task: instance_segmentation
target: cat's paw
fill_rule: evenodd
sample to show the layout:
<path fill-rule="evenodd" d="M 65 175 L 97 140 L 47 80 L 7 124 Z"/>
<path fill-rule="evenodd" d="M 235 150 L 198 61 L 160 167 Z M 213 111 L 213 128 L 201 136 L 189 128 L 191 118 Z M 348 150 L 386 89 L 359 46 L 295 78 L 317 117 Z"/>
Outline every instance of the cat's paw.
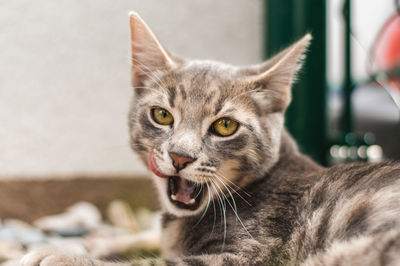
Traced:
<path fill-rule="evenodd" d="M 55 252 L 50 250 L 40 250 L 38 251 L 33 251 L 24 256 L 21 260 L 21 266 L 101 266 L 102 264 L 97 261 L 87 258 Z"/>

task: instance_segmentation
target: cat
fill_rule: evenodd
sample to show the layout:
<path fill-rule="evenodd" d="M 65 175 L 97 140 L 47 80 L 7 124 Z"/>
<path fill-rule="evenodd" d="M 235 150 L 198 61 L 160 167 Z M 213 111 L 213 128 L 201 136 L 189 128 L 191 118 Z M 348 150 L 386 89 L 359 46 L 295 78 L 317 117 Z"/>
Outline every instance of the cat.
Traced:
<path fill-rule="evenodd" d="M 308 34 L 264 63 L 248 67 L 237 67 L 212 61 L 185 60 L 171 54 L 163 47 L 143 20 L 133 11 L 130 15 L 132 47 L 132 78 L 134 97 L 129 116 L 131 146 L 152 172 L 164 214 L 162 222 L 162 258 L 125 263 L 115 263 L 44 251 L 30 253 L 23 258 L 22 266 L 42 265 L 250 265 L 400 265 L 400 163 L 390 162 L 369 164 L 355 163 L 324 168 L 300 152 L 295 142 L 284 127 L 284 114 L 291 100 L 291 87 L 302 64 L 311 38 Z"/>

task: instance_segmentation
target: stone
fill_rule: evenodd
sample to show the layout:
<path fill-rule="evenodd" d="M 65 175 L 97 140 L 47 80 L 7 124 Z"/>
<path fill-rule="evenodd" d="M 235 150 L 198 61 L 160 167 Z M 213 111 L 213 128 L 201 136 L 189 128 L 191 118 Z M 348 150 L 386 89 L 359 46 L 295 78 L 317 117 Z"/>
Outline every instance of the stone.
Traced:
<path fill-rule="evenodd" d="M 9 219 L 11 220 L 6 220 L 1 224 L 0 231 L 0 241 L 6 241 L 15 242 L 26 246 L 32 243 L 44 242 L 47 236 L 40 230 L 31 226 L 25 222 Z"/>
<path fill-rule="evenodd" d="M 63 213 L 44 217 L 40 218 L 33 222 L 34 226 L 44 231 L 61 235 L 66 236 L 79 236 L 83 235 L 97 227 L 102 223 L 101 215 L 97 207 L 90 203 L 86 202 L 80 202 L 75 204 L 70 207 Z"/>

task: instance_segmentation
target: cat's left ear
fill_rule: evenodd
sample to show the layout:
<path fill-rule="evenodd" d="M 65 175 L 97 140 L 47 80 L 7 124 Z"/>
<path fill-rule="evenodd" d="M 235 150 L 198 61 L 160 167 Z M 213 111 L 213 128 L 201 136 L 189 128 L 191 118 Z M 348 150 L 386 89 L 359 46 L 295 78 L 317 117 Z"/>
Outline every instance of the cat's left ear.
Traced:
<path fill-rule="evenodd" d="M 291 86 L 296 79 L 296 75 L 302 66 L 307 48 L 312 38 L 310 34 L 306 34 L 305 36 L 264 63 L 244 69 L 244 81 L 254 99 L 264 108 L 266 112 L 282 112 L 286 110 L 291 100 Z"/>
<path fill-rule="evenodd" d="M 133 86 L 143 86 L 145 80 L 158 80 L 154 75 L 170 70 L 176 67 L 178 63 L 167 51 L 161 44 L 147 25 L 139 15 L 135 12 L 131 11 L 129 14 L 130 21 L 132 56 L 132 80 Z"/>

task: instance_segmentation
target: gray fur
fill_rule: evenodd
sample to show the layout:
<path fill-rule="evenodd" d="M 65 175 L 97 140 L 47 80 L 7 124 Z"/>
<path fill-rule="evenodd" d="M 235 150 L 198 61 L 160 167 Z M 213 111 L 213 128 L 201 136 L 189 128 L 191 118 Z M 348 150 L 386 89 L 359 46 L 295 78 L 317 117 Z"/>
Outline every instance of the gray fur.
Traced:
<path fill-rule="evenodd" d="M 174 97 L 174 104 L 163 102 L 163 107 L 182 119 L 171 128 L 165 128 L 163 134 L 157 134 L 149 140 L 154 147 L 163 146 L 167 151 L 174 148 L 177 140 L 181 152 L 200 158 L 199 164 L 187 169 L 193 172 L 187 178 L 202 183 L 211 182 L 209 206 L 203 206 L 205 213 L 183 213 L 163 202 L 166 212 L 163 222 L 163 254 L 169 265 L 381 265 L 390 265 L 400 261 L 400 245 L 397 237 L 400 231 L 400 165 L 395 163 L 338 165 L 325 170 L 297 151 L 297 146 L 283 128 L 283 114 L 290 100 L 290 88 L 303 57 L 303 52 L 309 40 L 304 38 L 262 65 L 245 68 L 240 68 L 208 61 L 189 61 L 179 60 L 175 67 L 158 76 L 159 83 L 147 83 L 150 87 L 158 91 L 149 90 L 147 99 L 137 94 L 130 115 L 132 138 L 146 140 L 146 131 L 151 131 L 150 127 L 142 127 L 136 123 L 136 117 L 150 108 L 142 102 L 148 102 L 152 106 L 152 99 L 165 90 L 165 85 L 179 89 L 181 96 Z M 217 138 L 209 133 L 204 125 L 217 119 L 220 113 L 236 118 L 241 125 L 240 131 L 228 138 Z M 186 145 L 174 138 L 175 133 L 181 138 L 180 132 L 192 132 Z M 221 181 L 218 172 L 228 161 L 228 170 Z M 149 153 L 141 151 L 132 146 L 145 160 Z M 155 183 L 160 181 L 156 176 Z"/>
<path fill-rule="evenodd" d="M 297 71 L 301 65 L 310 36 L 304 38 L 263 64 L 244 68 L 240 68 L 210 61 L 187 61 L 173 57 L 161 46 L 144 22 L 135 14 L 131 14 L 132 33 L 134 98 L 129 116 L 129 123 L 132 147 L 146 164 L 152 149 L 161 171 L 168 176 L 177 175 L 168 152 L 184 154 L 196 160 L 179 172 L 180 177 L 201 184 L 204 191 L 204 198 L 198 210 L 183 210 L 173 205 L 169 199 L 166 178 L 153 177 L 164 212 L 163 221 L 162 258 L 150 261 L 134 261 L 131 265 L 371 265 L 400 265 L 400 164 L 393 162 L 374 164 L 352 164 L 323 168 L 299 152 L 297 145 L 283 127 L 283 116 L 291 98 L 290 89 Z M 221 117 L 231 117 L 240 123 L 236 133 L 227 137 L 214 136 L 209 129 L 211 124 Z M 151 117 L 151 108 L 155 106 L 165 108 L 174 116 L 174 124 L 167 126 L 158 125 Z M 104 265 L 100 262 L 91 261 L 92 265 Z"/>

